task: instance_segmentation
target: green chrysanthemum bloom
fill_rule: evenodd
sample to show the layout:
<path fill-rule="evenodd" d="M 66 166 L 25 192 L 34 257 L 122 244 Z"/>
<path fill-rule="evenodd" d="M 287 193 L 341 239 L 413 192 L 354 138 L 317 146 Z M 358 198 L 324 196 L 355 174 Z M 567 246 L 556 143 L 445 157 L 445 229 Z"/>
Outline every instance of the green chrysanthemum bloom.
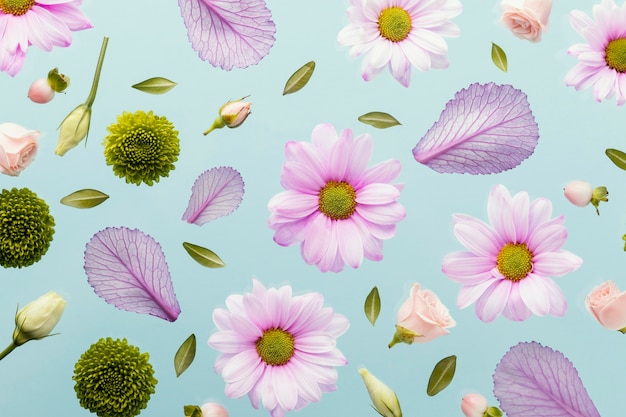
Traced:
<path fill-rule="evenodd" d="M 151 395 L 155 392 L 157 381 L 153 376 L 154 371 L 149 362 L 149 353 L 140 353 L 138 348 L 127 343 L 126 339 L 121 340 L 108 337 L 95 343 L 85 352 L 81 356 L 75 366 L 73 379 L 76 383 L 74 388 L 81 406 L 102 417 L 133 417 L 139 414 L 146 407 Z"/>
<path fill-rule="evenodd" d="M 173 162 L 177 161 L 180 150 L 178 134 L 173 125 L 166 117 L 154 115 L 152 111 L 146 112 L 139 110 L 134 113 L 126 112 L 117 117 L 117 122 L 107 127 L 109 134 L 103 139 L 104 151 L 107 165 L 112 165 L 114 173 L 121 178 L 125 177 L 127 183 L 134 183 L 139 186 L 143 182 L 152 186 L 154 181 L 159 182 L 160 177 L 167 177 L 170 170 L 175 169 Z"/>
<path fill-rule="evenodd" d="M 6 268 L 11 267 L 25 267 L 31 265 L 40 260 L 47 251 L 53 238 L 54 230 L 54 219 L 49 212 L 49 207 L 43 199 L 38 198 L 36 194 L 27 188 L 18 189 L 14 188 L 9 191 L 4 188 L 0 194 L 0 265 Z"/>

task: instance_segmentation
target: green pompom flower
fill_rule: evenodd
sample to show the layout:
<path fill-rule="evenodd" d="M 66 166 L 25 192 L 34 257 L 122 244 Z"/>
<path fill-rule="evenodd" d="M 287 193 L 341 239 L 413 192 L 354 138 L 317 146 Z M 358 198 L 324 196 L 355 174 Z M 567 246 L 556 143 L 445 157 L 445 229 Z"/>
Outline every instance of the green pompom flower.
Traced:
<path fill-rule="evenodd" d="M 125 177 L 127 183 L 134 183 L 138 186 L 143 182 L 152 187 L 154 181 L 159 182 L 160 178 L 169 176 L 169 171 L 176 168 L 173 163 L 177 161 L 180 150 L 178 134 L 173 125 L 166 117 L 154 115 L 152 111 L 146 112 L 139 110 L 134 113 L 126 112 L 117 117 L 117 122 L 107 127 L 109 134 L 103 139 L 104 151 L 107 165 L 112 165 L 114 173 L 121 178 Z"/>
<path fill-rule="evenodd" d="M 54 219 L 49 212 L 49 207 L 43 199 L 38 198 L 36 194 L 27 188 L 18 189 L 14 188 L 9 191 L 4 188 L 0 194 L 0 265 L 6 268 L 13 267 L 21 268 L 31 265 L 40 260 L 47 251 L 53 238 L 54 230 Z"/>
<path fill-rule="evenodd" d="M 126 339 L 121 340 L 109 338 L 102 338 L 81 355 L 75 366 L 73 379 L 76 383 L 74 388 L 81 406 L 102 417 L 133 417 L 139 414 L 146 407 L 151 395 L 155 392 L 157 381 L 153 376 L 154 371 L 149 362 L 149 353 L 140 353 L 138 348 L 127 343 Z"/>

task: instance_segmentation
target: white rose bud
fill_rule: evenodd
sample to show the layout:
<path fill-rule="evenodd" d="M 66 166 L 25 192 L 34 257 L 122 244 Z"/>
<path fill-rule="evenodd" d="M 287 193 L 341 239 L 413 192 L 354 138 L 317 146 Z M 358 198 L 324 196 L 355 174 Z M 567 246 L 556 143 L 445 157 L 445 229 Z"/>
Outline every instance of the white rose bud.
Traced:
<path fill-rule="evenodd" d="M 359 370 L 371 399 L 376 410 L 384 417 L 402 417 L 402 413 L 398 399 L 395 392 L 374 376 L 365 368 L 360 368 Z"/>
<path fill-rule="evenodd" d="M 74 109 L 63 121 L 60 126 L 60 131 L 58 143 L 54 153 L 57 155 L 62 156 L 68 151 L 78 145 L 87 135 L 89 131 L 91 115 L 91 107 L 85 104 L 81 104 Z"/>
<path fill-rule="evenodd" d="M 66 302 L 60 295 L 53 291 L 50 292 L 29 303 L 17 312 L 15 319 L 16 327 L 13 334 L 13 341 L 14 345 L 18 346 L 23 344 L 30 340 L 35 340 L 43 338 L 49 335 L 60 319 L 64 310 Z"/>

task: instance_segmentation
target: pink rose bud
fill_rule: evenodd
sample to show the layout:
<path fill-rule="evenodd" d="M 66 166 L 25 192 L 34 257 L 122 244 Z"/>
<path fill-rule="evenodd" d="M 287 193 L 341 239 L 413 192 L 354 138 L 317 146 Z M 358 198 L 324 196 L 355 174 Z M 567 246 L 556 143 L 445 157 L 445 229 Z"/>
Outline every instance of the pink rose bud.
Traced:
<path fill-rule="evenodd" d="M 564 195 L 570 202 L 576 206 L 581 207 L 588 205 L 591 201 L 593 193 L 593 188 L 591 184 L 585 181 L 578 181 L 573 181 L 567 184 L 564 189 Z"/>
<path fill-rule="evenodd" d="M 450 316 L 449 311 L 441 302 L 435 293 L 429 290 L 421 290 L 418 283 L 412 285 L 409 298 L 400 306 L 397 315 L 396 333 L 389 345 L 390 348 L 394 345 L 399 342 L 410 344 L 414 342 L 421 343 L 427 342 L 443 335 L 449 334 L 448 328 L 454 327 L 456 324 L 455 320 Z"/>
<path fill-rule="evenodd" d="M 41 132 L 33 130 L 28 130 L 14 123 L 2 123 L 0 126 L 0 172 L 7 175 L 16 176 L 29 165 L 35 157 L 38 147 L 38 140 Z"/>
<path fill-rule="evenodd" d="M 47 79 L 41 78 L 34 81 L 31 85 L 28 92 L 28 96 L 33 102 L 42 104 L 50 101 L 55 97 L 55 92 L 50 85 Z"/>
<path fill-rule="evenodd" d="M 229 415 L 226 409 L 218 403 L 210 402 L 201 406 L 202 417 L 228 417 Z"/>
<path fill-rule="evenodd" d="M 243 123 L 250 113 L 251 103 L 247 102 L 235 101 L 237 102 L 229 102 L 224 105 L 220 110 L 220 115 L 224 123 L 228 127 L 233 128 L 237 127 Z"/>
<path fill-rule="evenodd" d="M 587 309 L 597 320 L 601 325 L 610 330 L 620 330 L 623 334 L 626 330 L 626 292 L 620 292 L 614 281 L 610 280 L 596 287 L 585 297 L 585 305 Z"/>
<path fill-rule="evenodd" d="M 503 14 L 501 18 L 501 23 L 506 27 L 511 30 L 514 35 L 521 39 L 525 39 L 531 42 L 540 42 L 543 31 L 547 31 L 549 17 L 552 7 L 552 0 L 503 0 L 501 3 Z"/>
<path fill-rule="evenodd" d="M 487 399 L 483 395 L 475 393 L 465 395 L 462 399 L 461 405 L 461 409 L 465 417 L 483 417 L 484 414 L 488 407 L 488 403 Z"/>

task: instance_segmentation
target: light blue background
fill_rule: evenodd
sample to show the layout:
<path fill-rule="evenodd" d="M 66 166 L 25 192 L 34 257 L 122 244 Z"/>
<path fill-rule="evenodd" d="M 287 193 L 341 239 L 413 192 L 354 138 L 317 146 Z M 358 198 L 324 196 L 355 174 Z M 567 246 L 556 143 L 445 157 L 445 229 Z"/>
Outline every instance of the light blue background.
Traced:
<path fill-rule="evenodd" d="M 336 35 L 347 23 L 348 1 L 267 1 L 277 27 L 276 41 L 268 56 L 254 67 L 226 72 L 200 60 L 192 49 L 176 1 L 84 1 L 83 9 L 95 28 L 74 33 L 72 46 L 46 53 L 31 47 L 23 69 L 15 78 L 0 73 L 0 122 L 9 121 L 43 132 L 36 161 L 18 177 L 0 177 L 1 188 L 29 187 L 48 202 L 57 225 L 54 240 L 44 259 L 29 268 L 0 270 L 0 344 L 10 344 L 16 303 L 22 305 L 53 289 L 69 301 L 55 337 L 25 344 L 0 363 L 0 415 L 88 416 L 76 398 L 71 377 L 76 359 L 100 337 L 124 338 L 149 354 L 159 382 L 143 416 L 182 416 L 183 405 L 217 401 L 226 406 L 232 416 L 266 416 L 267 410 L 254 410 L 247 399 L 227 399 L 222 378 L 212 370 L 217 353 L 205 343 L 215 329 L 210 313 L 230 294 L 250 291 L 254 275 L 267 286 L 292 285 L 295 295 L 315 290 L 325 296 L 325 304 L 351 319 L 351 328 L 337 342 L 350 364 L 340 368 L 337 390 L 299 412 L 298 416 L 376 416 L 357 369 L 363 366 L 396 391 L 406 416 L 459 416 L 462 395 L 480 391 L 495 405 L 491 375 L 500 358 L 517 342 L 534 340 L 562 351 L 574 364 L 602 416 L 620 416 L 626 387 L 625 335 L 603 329 L 585 310 L 583 299 L 591 288 L 610 278 L 626 290 L 622 234 L 626 232 L 626 172 L 617 169 L 603 153 L 606 148 L 626 149 L 623 130 L 624 110 L 611 101 L 597 104 L 590 89 L 579 93 L 563 84 L 566 72 L 577 62 L 565 52 L 571 44 L 584 42 L 570 26 L 566 15 L 576 7 L 590 14 L 593 1 L 555 1 L 549 31 L 537 45 L 516 38 L 499 23 L 500 7 L 496 1 L 465 1 L 463 14 L 453 20 L 463 32 L 459 38 L 448 39 L 450 68 L 423 73 L 413 70 L 411 86 L 406 90 L 386 72 L 369 84 L 360 79 L 360 59 L 354 60 L 336 42 Z M 395 237 L 385 242 L 383 262 L 365 261 L 359 269 L 324 274 L 303 262 L 298 247 L 283 248 L 274 243 L 266 225 L 268 200 L 283 189 L 278 182 L 286 140 L 308 141 L 314 125 L 324 122 L 374 136 L 373 163 L 397 157 L 404 167 L 398 181 L 406 184 L 400 200 L 408 212 Z M 452 213 L 465 213 L 486 220 L 486 202 L 491 187 L 500 182 L 512 192 L 527 191 L 532 198 L 547 197 L 553 201 L 554 215 L 564 214 L 570 235 L 565 248 L 585 259 L 581 269 L 557 280 L 570 306 L 565 318 L 535 317 L 517 324 L 501 317 L 491 324 L 481 323 L 471 307 L 460 311 L 455 305 L 459 286 L 440 273 L 443 255 L 463 248 L 452 235 Z M 474 82 L 509 83 L 525 92 L 540 128 L 540 140 L 534 154 L 515 169 L 500 174 L 481 176 L 438 174 L 413 160 L 411 151 L 456 92 Z M 83 250 L 91 235 L 108 226 L 139 228 L 162 244 L 182 313 L 174 323 L 113 308 L 93 293 L 83 270 Z M 153 187 L 128 185 L 105 164 L 100 142 L 119 113 L 141 109 L 168 117 L 180 132 L 181 151 L 175 170 Z M 386 346 L 393 335 L 396 311 L 407 296 L 413 281 L 437 293 L 458 323 L 449 335 L 426 344 Z M 239 169 L 247 187 L 242 205 L 233 214 L 200 227 L 181 221 L 194 180 L 204 170 L 223 165 Z M 110 36 L 88 142 L 60 157 L 54 155 L 59 125 L 67 113 L 87 97 L 103 36 Z M 591 207 L 575 208 L 563 196 L 563 186 L 574 178 L 609 187 L 611 202 L 602 204 L 599 218 Z M 201 133 L 210 126 L 221 103 L 250 94 L 253 113 L 238 130 L 221 129 L 204 138 Z M 56 66 L 71 77 L 70 88 L 47 105 L 34 104 L 25 97 L 30 83 Z M 427 380 L 436 361 L 453 354 L 458 356 L 456 376 L 450 386 L 433 398 L 426 395 Z M 88 211 L 60 205 L 59 198 L 82 188 L 95 188 L 112 196 L 104 204 Z M 211 271 L 192 261 L 182 247 L 183 240 L 211 248 L 225 260 L 227 268 Z M 199 342 L 195 361 L 183 375 L 176 379 L 172 361 L 177 348 L 191 332 Z M 285 81 L 297 68 L 313 59 L 318 67 L 308 85 L 295 95 L 281 96 Z M 157 97 L 130 88 L 131 84 L 159 75 L 180 83 L 171 92 Z M 388 111 L 403 124 L 383 131 L 357 122 L 357 116 L 370 111 Z M 363 301 L 374 284 L 381 290 L 382 310 L 375 328 L 363 316 Z M 504 74 L 490 62 L 491 41 L 498 43 L 508 54 L 509 72 Z"/>

